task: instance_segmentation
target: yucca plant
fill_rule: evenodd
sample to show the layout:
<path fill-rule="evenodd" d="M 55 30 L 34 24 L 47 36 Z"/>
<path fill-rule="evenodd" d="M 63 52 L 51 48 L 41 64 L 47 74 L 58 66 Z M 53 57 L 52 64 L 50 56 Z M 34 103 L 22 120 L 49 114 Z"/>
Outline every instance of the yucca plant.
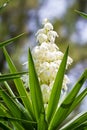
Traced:
<path fill-rule="evenodd" d="M 55 37 L 58 36 L 56 32 L 54 30 L 53 32 L 53 27 L 51 23 L 49 21 L 45 20 L 44 24 L 44 28 L 39 30 L 36 35 L 39 43 L 39 45 L 35 47 L 32 51 L 29 48 L 28 55 L 28 61 L 26 64 L 28 68 L 27 72 L 18 72 L 16 68 L 5 47 L 8 44 L 20 37 L 21 35 L 18 36 L 2 43 L 0 43 L 0 48 L 3 48 L 3 51 L 10 70 L 10 74 L 1 74 L 0 77 L 0 82 L 3 83 L 6 88 L 4 90 L 1 83 L 0 90 L 0 129 L 5 130 L 57 130 L 55 129 L 62 130 L 79 130 L 77 129 L 86 130 L 87 128 L 87 112 L 84 113 L 77 116 L 73 119 L 67 123 L 63 125 L 62 124 L 65 120 L 75 108 L 83 99 L 87 94 L 87 88 L 83 90 L 83 91 L 79 93 L 80 90 L 84 82 L 86 81 L 87 77 L 87 70 L 84 71 L 82 75 L 69 93 L 66 92 L 67 88 L 68 78 L 65 74 L 65 70 L 72 61 L 72 59 L 68 56 L 68 52 L 69 48 L 68 46 L 64 55 L 59 50 L 55 43 L 54 45 L 55 39 Z M 18 96 L 16 96 L 7 81 L 12 79 L 14 81 L 18 94 Z M 27 91 L 26 87 L 28 87 L 29 91 Z M 55 65 L 54 62 L 54 58 L 55 60 Z"/>

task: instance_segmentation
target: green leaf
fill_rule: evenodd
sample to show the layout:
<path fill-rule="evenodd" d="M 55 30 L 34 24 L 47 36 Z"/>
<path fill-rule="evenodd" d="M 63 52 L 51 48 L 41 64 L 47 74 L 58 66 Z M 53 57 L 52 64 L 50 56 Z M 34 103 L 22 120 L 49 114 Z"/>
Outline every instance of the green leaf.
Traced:
<path fill-rule="evenodd" d="M 78 115 L 72 120 L 68 123 L 62 128 L 59 130 L 77 130 L 77 126 L 78 128 L 79 126 L 87 121 L 87 112 L 83 113 L 85 114 L 80 114 Z M 87 123 L 86 122 L 86 124 L 87 124 Z"/>
<path fill-rule="evenodd" d="M 52 90 L 48 104 L 47 116 L 48 122 L 50 122 L 53 116 L 54 112 L 55 112 L 58 105 L 59 100 L 61 92 L 63 80 L 66 67 L 67 59 L 68 55 L 68 51 L 69 47 L 68 47 L 65 53 L 61 63 L 58 71 L 57 74 L 54 84 Z"/>
<path fill-rule="evenodd" d="M 76 97 L 83 84 L 87 78 L 87 71 L 86 69 L 78 81 L 73 88 L 66 97 L 59 108 L 56 112 L 50 124 L 49 129 L 52 130 L 53 130 L 58 127 L 67 116 L 67 114 Z"/>
<path fill-rule="evenodd" d="M 22 98 L 19 96 L 20 97 L 16 97 L 8 83 L 5 81 L 4 84 L 9 93 L 12 99 L 13 98 L 18 104 L 18 106 L 19 104 L 21 108 L 24 109 L 24 107 L 18 100 L 18 98 Z"/>
<path fill-rule="evenodd" d="M 5 106 L 4 105 L 0 103 L 0 116 L 3 116 L 6 117 L 6 116 L 10 116 L 11 114 L 5 104 Z M 22 129 L 21 130 L 24 130 L 23 127 L 19 124 L 17 122 L 9 122 L 12 123 L 14 127 L 16 128 L 16 130 Z M 3 124 L 3 120 L 0 119 L 1 124 L 0 125 L 1 127 L 0 128 L 4 128 L 7 127 L 8 128 L 8 125 L 6 125 L 6 123 Z M 4 124 L 5 124 L 5 127 Z M 2 124 L 2 125 L 1 124 Z M 7 130 L 7 129 L 6 129 Z"/>
<path fill-rule="evenodd" d="M 22 127 L 23 126 L 19 124 L 19 122 L 12 122 L 13 126 L 13 129 L 18 130 L 26 130 Z"/>
<path fill-rule="evenodd" d="M 5 81 L 4 84 L 6 88 L 11 96 L 11 97 L 15 99 L 16 97 L 8 83 Z M 16 101 L 18 102 L 17 98 Z"/>
<path fill-rule="evenodd" d="M 2 121 L 2 123 L 0 120 L 0 130 L 12 130 L 12 127 L 11 127 L 7 125 L 9 123 L 6 123 Z M 21 130 L 19 129 L 24 130 L 25 130 L 21 125 L 16 122 L 13 122 L 12 124 L 10 123 L 11 126 L 13 124 L 13 128 L 17 130 Z"/>
<path fill-rule="evenodd" d="M 73 130 L 87 130 L 87 121 L 81 124 L 76 128 Z"/>
<path fill-rule="evenodd" d="M 0 102 L 0 115 L 7 116 L 8 115 L 8 111 L 6 107 L 2 104 Z"/>
<path fill-rule="evenodd" d="M 1 91 L 0 89 L 0 94 L 2 98 L 3 99 L 5 104 L 9 110 L 11 116 L 15 116 L 13 117 L 21 119 L 19 118 L 24 119 L 25 119 L 29 121 L 31 121 L 30 117 L 27 115 L 26 117 L 26 111 L 22 109 L 21 108 L 19 104 L 14 100 L 2 89 Z M 28 125 L 30 129 L 31 130 L 33 130 L 33 126 L 32 128 L 30 122 Z M 27 124 L 25 123 L 22 125 L 26 128 L 27 128 Z M 21 124 L 20 123 L 20 125 L 21 125 Z"/>
<path fill-rule="evenodd" d="M 4 74 L 0 75 L 0 82 L 6 81 L 7 80 L 11 80 L 16 78 L 20 78 L 20 76 L 25 74 L 29 72 L 17 72 L 19 73 L 8 74 Z"/>
<path fill-rule="evenodd" d="M 25 34 L 26 33 L 23 33 L 15 37 L 5 41 L 0 43 L 0 48 L 2 48 L 2 47 L 7 45 L 15 41 L 19 38 Z"/>
<path fill-rule="evenodd" d="M 79 94 L 74 100 L 71 106 L 70 107 L 70 108 L 66 116 L 67 116 L 76 108 L 74 107 L 78 107 L 76 106 L 81 103 L 81 102 L 85 97 L 87 94 L 87 88 Z"/>
<path fill-rule="evenodd" d="M 79 14 L 83 17 L 87 19 L 87 14 L 83 12 L 76 10 L 74 11 Z"/>
<path fill-rule="evenodd" d="M 0 121 L 7 121 L 20 122 L 18 123 L 22 122 L 20 123 L 26 123 L 37 124 L 37 122 L 31 121 L 26 120 L 24 119 L 13 117 L 4 116 L 0 115 Z"/>
<path fill-rule="evenodd" d="M 30 48 L 29 50 L 28 60 L 29 64 L 29 83 L 30 87 L 31 97 L 33 108 L 36 119 L 38 121 L 40 117 L 40 113 L 41 113 L 43 109 L 44 112 L 44 106 L 42 96 L 41 90 L 38 79 L 35 69 L 34 64 L 31 53 Z"/>
<path fill-rule="evenodd" d="M 0 90 L 0 94 L 5 103 L 9 109 L 13 116 L 14 115 L 15 117 L 19 117 L 17 118 L 21 117 L 21 112 L 15 101 L 2 89 Z"/>
<path fill-rule="evenodd" d="M 48 130 L 48 125 L 45 118 L 45 112 L 43 110 L 40 114 L 40 117 L 38 123 L 38 130 Z"/>
<path fill-rule="evenodd" d="M 0 129 L 3 130 L 13 130 L 9 127 L 4 123 L 0 122 Z"/>
<path fill-rule="evenodd" d="M 27 92 L 25 88 L 21 79 L 15 79 L 14 82 L 18 91 L 20 96 L 22 97 L 26 97 L 25 98 L 21 98 L 21 100 L 22 100 L 25 107 L 29 113 L 32 119 L 34 119 L 35 115 L 34 117 L 33 110 L 31 104 L 31 102 Z M 3 48 L 4 53 L 9 66 L 11 73 L 17 73 L 17 71 L 10 57 L 5 48 Z"/>

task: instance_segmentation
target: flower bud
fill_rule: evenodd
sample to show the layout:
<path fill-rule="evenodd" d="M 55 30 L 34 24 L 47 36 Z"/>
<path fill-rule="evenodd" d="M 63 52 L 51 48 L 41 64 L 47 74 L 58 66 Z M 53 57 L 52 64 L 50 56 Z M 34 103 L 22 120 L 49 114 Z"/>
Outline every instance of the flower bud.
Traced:
<path fill-rule="evenodd" d="M 47 41 L 47 35 L 46 35 L 43 33 L 39 34 L 37 37 L 37 41 L 39 41 L 39 43 L 42 43 Z"/>
<path fill-rule="evenodd" d="M 47 22 L 44 26 L 44 29 L 48 30 L 46 31 L 53 30 L 53 28 L 52 24 L 48 22 L 48 24 Z"/>

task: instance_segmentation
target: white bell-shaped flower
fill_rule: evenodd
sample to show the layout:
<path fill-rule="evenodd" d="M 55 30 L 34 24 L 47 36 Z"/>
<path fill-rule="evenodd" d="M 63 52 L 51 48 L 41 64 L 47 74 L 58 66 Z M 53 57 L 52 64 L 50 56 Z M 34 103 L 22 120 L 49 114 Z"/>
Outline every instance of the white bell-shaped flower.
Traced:
<path fill-rule="evenodd" d="M 35 46 L 32 50 L 32 54 L 36 70 L 40 84 L 43 96 L 44 104 L 46 108 L 47 106 L 47 104 L 49 100 L 50 95 L 55 79 L 60 65 L 63 58 L 63 56 L 64 54 L 60 51 L 58 47 L 55 43 L 55 38 L 58 37 L 57 31 L 56 33 L 53 29 L 53 26 L 46 18 L 43 23 L 43 28 L 37 31 L 36 36 L 37 40 L 39 44 L 40 45 Z M 68 75 L 64 75 L 63 83 L 62 86 L 62 90 L 67 91 L 67 84 L 70 82 L 68 77 L 66 76 Z M 26 86 L 28 86 L 28 83 L 29 81 L 27 77 L 26 78 L 27 74 L 26 76 L 22 78 L 22 79 Z M 67 63 L 67 67 L 66 68 L 71 64 L 73 60 L 71 59 L 73 58 L 68 57 Z"/>

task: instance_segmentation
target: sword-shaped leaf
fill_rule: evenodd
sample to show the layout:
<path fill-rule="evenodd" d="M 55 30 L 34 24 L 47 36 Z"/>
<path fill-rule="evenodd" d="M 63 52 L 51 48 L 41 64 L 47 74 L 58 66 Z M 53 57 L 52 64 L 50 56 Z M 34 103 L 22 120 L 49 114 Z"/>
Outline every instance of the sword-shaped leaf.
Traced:
<path fill-rule="evenodd" d="M 0 43 L 0 48 L 2 48 L 2 47 L 7 45 L 15 41 L 19 38 L 25 34 L 26 33 L 23 33 L 15 37 L 5 41 Z"/>
<path fill-rule="evenodd" d="M 25 74 L 29 72 L 16 72 L 18 73 L 8 74 L 1 74 L 0 77 L 0 82 L 7 81 L 5 80 L 10 80 L 18 78 L 20 78 L 20 76 Z"/>
<path fill-rule="evenodd" d="M 73 103 L 76 103 L 74 102 L 77 95 L 83 84 L 87 78 L 87 71 L 86 69 L 82 75 L 73 88 L 66 97 L 59 108 L 56 112 L 50 124 L 49 129 L 52 130 L 53 130 L 58 127 L 67 116 L 67 114 L 72 104 L 73 107 Z"/>
<path fill-rule="evenodd" d="M 24 85 L 23 84 L 22 80 L 20 79 L 14 79 L 14 82 L 17 89 L 19 93 L 20 97 L 24 97 L 26 98 L 21 98 L 21 100 L 22 100 L 25 107 L 29 113 L 32 119 L 34 119 L 34 116 L 31 103 L 30 99 Z M 8 61 L 9 68 L 11 73 L 17 73 L 17 70 L 15 66 L 10 57 L 5 48 L 3 48 L 4 54 L 6 58 L 7 63 Z"/>
<path fill-rule="evenodd" d="M 68 123 L 62 128 L 60 130 L 79 130 L 77 129 L 80 126 L 80 128 L 81 128 L 81 125 L 85 124 L 85 121 L 87 126 L 87 112 L 78 115 Z M 87 128 L 87 127 L 86 128 Z M 81 130 L 81 129 L 80 129 Z M 83 129 L 82 130 L 83 130 Z M 85 129 L 84 130 L 85 130 Z"/>
<path fill-rule="evenodd" d="M 15 100 L 13 100 L 13 98 L 10 97 L 3 89 L 0 90 L 0 94 L 3 100 L 4 100 L 4 102 L 7 107 L 9 111 L 11 116 L 15 118 L 19 118 L 19 119 L 22 118 L 22 119 L 25 119 L 31 122 L 31 120 L 30 117 L 28 115 L 26 115 L 26 111 L 20 107 L 20 105 Z M 33 127 L 32 127 L 31 123 L 28 122 L 28 124 L 27 123 L 22 124 L 24 126 L 24 128 L 28 128 L 28 126 L 29 126 L 30 130 L 33 130 Z M 22 122 L 20 122 L 20 126 Z M 27 125 L 29 125 L 27 126 Z"/>
<path fill-rule="evenodd" d="M 5 124 L 6 123 L 0 122 L 0 129 L 7 130 L 13 130 Z"/>
<path fill-rule="evenodd" d="M 87 14 L 83 12 L 76 10 L 74 11 L 79 14 L 83 17 L 87 19 Z"/>
<path fill-rule="evenodd" d="M 68 47 L 65 53 L 61 63 L 59 69 L 57 73 L 56 79 L 55 79 L 54 83 L 50 97 L 48 104 L 47 116 L 48 122 L 50 122 L 53 116 L 54 112 L 55 112 L 58 105 L 59 100 L 61 92 L 63 80 L 66 67 L 67 59 L 68 55 L 68 51 L 69 47 Z"/>
<path fill-rule="evenodd" d="M 20 118 L 14 117 L 4 116 L 0 115 L 0 121 L 8 121 L 17 122 L 21 123 L 19 122 L 23 123 L 27 123 L 36 124 L 37 122 L 27 120 Z"/>
<path fill-rule="evenodd" d="M 66 116 L 67 116 L 74 110 L 77 105 L 78 107 L 78 104 L 80 104 L 82 100 L 86 97 L 87 93 L 87 88 L 81 92 L 75 99 L 73 102 L 73 104 L 71 105 L 69 110 Z"/>
<path fill-rule="evenodd" d="M 39 120 L 41 112 L 42 112 L 43 109 L 44 111 L 44 106 L 43 101 L 42 94 L 38 79 L 35 68 L 33 60 L 30 49 L 29 50 L 28 60 L 29 64 L 29 80 L 30 90 L 32 103 L 35 116 L 37 121 Z"/>

